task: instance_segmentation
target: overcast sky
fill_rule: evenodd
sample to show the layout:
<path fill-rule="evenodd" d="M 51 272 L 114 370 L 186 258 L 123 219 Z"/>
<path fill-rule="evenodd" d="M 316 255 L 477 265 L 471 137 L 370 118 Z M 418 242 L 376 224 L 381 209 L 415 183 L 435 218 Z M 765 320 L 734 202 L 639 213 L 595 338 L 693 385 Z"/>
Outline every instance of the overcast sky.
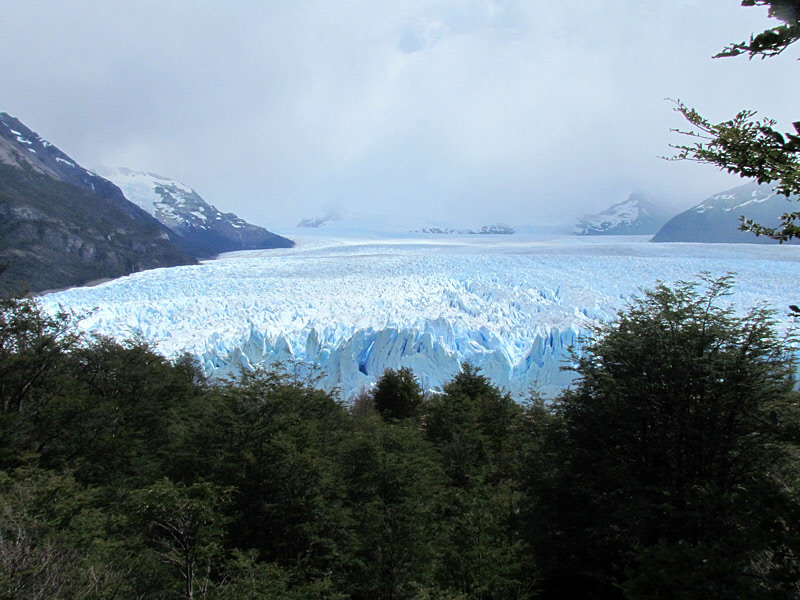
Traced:
<path fill-rule="evenodd" d="M 195 188 L 207 201 L 261 225 L 281 226 L 318 213 L 331 202 L 355 212 L 412 215 L 474 225 L 500 221 L 520 225 L 563 219 L 625 199 L 635 189 L 688 206 L 741 181 L 709 166 L 660 160 L 680 138 L 668 130 L 684 124 L 665 97 L 681 99 L 717 123 L 748 107 L 778 119 L 784 130 L 800 117 L 800 53 L 794 48 L 772 60 L 710 59 L 726 45 L 773 25 L 764 8 L 741 8 L 739 0 L 155 0 L 12 0 L 5 3 L 0 48 L 0 111 L 8 112 L 88 168 L 119 166 L 162 174 Z"/>

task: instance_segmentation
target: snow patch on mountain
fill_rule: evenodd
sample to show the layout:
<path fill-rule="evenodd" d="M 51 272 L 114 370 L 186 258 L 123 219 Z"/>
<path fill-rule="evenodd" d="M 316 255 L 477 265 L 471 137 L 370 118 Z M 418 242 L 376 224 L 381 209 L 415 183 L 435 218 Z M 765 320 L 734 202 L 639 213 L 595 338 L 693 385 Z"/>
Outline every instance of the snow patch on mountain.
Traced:
<path fill-rule="evenodd" d="M 207 203 L 195 190 L 184 184 L 152 173 L 140 172 L 121 167 L 114 169 L 101 169 L 101 173 L 121 189 L 126 198 L 149 213 L 181 238 L 176 242 L 194 256 L 202 258 L 213 256 L 220 253 L 248 249 L 257 249 L 281 247 L 291 247 L 291 241 L 245 221 L 232 213 L 223 213 L 214 206 Z"/>
<path fill-rule="evenodd" d="M 134 171 L 123 167 L 112 169 L 103 169 L 99 171 L 102 176 L 119 186 L 127 199 L 141 207 L 171 229 L 178 231 L 189 226 L 200 228 L 206 227 L 205 221 L 210 217 L 215 220 L 223 220 L 224 216 L 217 208 L 207 203 L 196 191 L 182 183 L 151 173 Z"/>
<path fill-rule="evenodd" d="M 720 210 L 727 212 L 739 209 L 745 206 L 753 204 L 759 204 L 767 201 L 776 196 L 771 187 L 767 185 L 747 184 L 747 185 L 720 193 L 712 196 L 695 207 L 692 210 L 698 213 L 703 213 L 707 211 Z"/>
<path fill-rule="evenodd" d="M 670 218 L 665 210 L 639 193 L 633 193 L 624 201 L 616 204 L 596 214 L 584 216 L 577 221 L 574 228 L 574 233 L 581 235 L 639 235 L 654 234 Z"/>
<path fill-rule="evenodd" d="M 780 225 L 780 215 L 795 209 L 796 195 L 789 201 L 785 196 L 775 193 L 770 185 L 750 182 L 741 186 L 713 195 L 694 207 L 675 216 L 666 223 L 653 238 L 654 242 L 753 243 L 778 243 L 765 236 L 756 237 L 753 233 L 740 231 L 742 216 L 767 227 L 776 227 Z M 795 239 L 788 243 L 798 243 Z"/>

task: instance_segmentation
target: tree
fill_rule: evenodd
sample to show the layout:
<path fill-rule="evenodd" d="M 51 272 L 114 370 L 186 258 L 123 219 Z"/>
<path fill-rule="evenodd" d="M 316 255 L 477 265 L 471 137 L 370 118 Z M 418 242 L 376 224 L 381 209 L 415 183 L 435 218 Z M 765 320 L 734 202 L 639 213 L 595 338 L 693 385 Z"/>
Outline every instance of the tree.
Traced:
<path fill-rule="evenodd" d="M 205 595 L 214 563 L 219 560 L 221 552 L 222 525 L 226 520 L 222 511 L 230 502 L 233 488 L 225 488 L 204 482 L 186 486 L 165 478 L 144 489 L 135 491 L 131 495 L 134 516 L 139 518 L 145 527 L 147 539 L 165 563 L 177 569 L 180 573 L 182 596 L 188 599 L 194 598 L 197 591 Z"/>
<path fill-rule="evenodd" d="M 344 505 L 349 515 L 348 534 L 339 549 L 342 563 L 336 573 L 340 588 L 355 600 L 378 598 L 387 600 L 417 597 L 415 588 L 431 584 L 442 526 L 432 508 L 442 495 L 444 479 L 432 445 L 425 440 L 419 427 L 412 421 L 387 422 L 375 416 L 355 418 L 340 450 L 338 477 L 344 485 L 345 492 Z"/>
<path fill-rule="evenodd" d="M 118 342 L 109 338 L 97 337 L 71 351 L 61 359 L 58 375 L 49 385 L 47 395 L 33 407 L 19 424 L 15 436 L 37 455 L 39 464 L 52 469 L 70 468 L 80 482 L 110 487 L 118 486 L 136 488 L 146 486 L 164 474 L 176 460 L 174 444 L 181 438 L 180 432 L 194 417 L 194 407 L 203 390 L 195 382 L 195 373 L 184 366 L 174 365 L 141 340 Z"/>
<path fill-rule="evenodd" d="M 800 39 L 800 0 L 742 0 L 742 6 L 769 6 L 768 16 L 781 20 L 784 24 L 767 30 L 755 36 L 751 35 L 750 41 L 731 44 L 715 57 L 724 57 L 737 56 L 746 52 L 752 58 L 759 55 L 763 58 L 777 55 L 784 51 L 787 46 Z"/>
<path fill-rule="evenodd" d="M 269 370 L 242 373 L 240 381 L 218 385 L 207 400 L 205 411 L 184 440 L 185 445 L 178 453 L 182 471 L 237 490 L 232 499 L 231 513 L 237 517 L 229 526 L 231 543 L 244 551 L 256 550 L 261 561 L 274 562 L 281 568 L 296 569 L 308 580 L 325 578 L 335 566 L 337 545 L 342 516 L 338 506 L 339 486 L 333 475 L 336 453 L 342 441 L 343 427 L 347 414 L 343 406 L 330 394 L 294 382 L 290 376 Z"/>
<path fill-rule="evenodd" d="M 490 382 L 475 365 L 466 362 L 458 375 L 444 386 L 441 394 L 436 395 L 425 407 L 425 426 L 427 438 L 436 445 L 443 460 L 443 465 L 454 486 L 468 487 L 473 480 L 486 479 L 495 482 L 513 477 L 511 471 L 517 462 L 515 454 L 521 451 L 524 437 L 520 428 L 524 410 L 506 393 Z"/>
<path fill-rule="evenodd" d="M 0 413 L 21 412 L 25 407 L 25 403 L 33 391 L 46 375 L 52 372 L 67 351 L 76 346 L 81 339 L 76 330 L 76 318 L 74 314 L 64 311 L 49 316 L 33 299 L 0 299 Z"/>
<path fill-rule="evenodd" d="M 533 453 L 531 432 L 527 426 L 529 421 L 526 411 L 507 393 L 496 386 L 474 365 L 466 362 L 460 371 L 425 407 L 424 423 L 426 437 L 436 448 L 449 484 L 440 507 L 440 520 L 446 539 L 439 561 L 437 579 L 444 588 L 464 593 L 466 597 L 487 600 L 492 598 L 517 599 L 529 597 L 533 570 L 527 558 L 527 550 L 518 533 L 518 516 L 524 493 L 519 472 L 525 456 Z"/>
<path fill-rule="evenodd" d="M 743 177 L 754 178 L 760 183 L 777 183 L 775 191 L 788 197 L 800 193 L 800 121 L 792 123 L 794 131 L 783 134 L 776 129 L 777 122 L 768 118 L 758 119 L 754 110 L 743 110 L 730 120 L 715 125 L 695 110 L 677 100 L 676 109 L 693 127 L 687 131 L 678 129 L 672 130 L 689 137 L 693 143 L 672 146 L 677 152 L 673 160 L 690 160 L 713 165 Z M 755 55 L 763 58 L 776 56 L 800 38 L 800 0 L 742 0 L 742 6 L 769 5 L 769 16 L 780 20 L 783 24 L 751 37 L 750 41 L 731 44 L 714 58 L 736 56 L 746 53 L 752 59 Z M 773 238 L 781 242 L 800 237 L 800 211 L 782 214 L 780 227 L 767 227 L 743 217 L 741 229 Z"/>
<path fill-rule="evenodd" d="M 564 424 L 549 441 L 557 463 L 541 490 L 536 517 L 540 527 L 537 553 L 545 569 L 544 588 L 547 597 L 617 598 L 626 585 L 630 597 L 796 597 L 800 546 L 790 524 L 798 517 L 797 481 L 794 464 L 798 443 L 797 395 L 793 390 L 794 363 L 785 340 L 776 334 L 771 313 L 759 305 L 740 317 L 722 303 L 732 287 L 731 277 L 704 278 L 702 283 L 660 284 L 636 300 L 612 323 L 599 326 L 574 365 L 580 381 L 557 400 L 556 409 Z M 684 588 L 664 587 L 679 580 Z"/>
<path fill-rule="evenodd" d="M 32 468 L 23 468 L 10 472 L 0 471 L 0 599 L 9 600 L 21 598 L 100 599 L 134 596 L 122 553 L 110 551 L 108 540 L 109 514 L 96 505 L 97 491 L 79 485 L 70 475 Z"/>
<path fill-rule="evenodd" d="M 422 390 L 412 371 L 405 366 L 397 370 L 387 368 L 377 382 L 373 393 L 373 397 L 376 410 L 381 414 L 384 419 L 402 419 L 415 417 L 422 403 Z"/>

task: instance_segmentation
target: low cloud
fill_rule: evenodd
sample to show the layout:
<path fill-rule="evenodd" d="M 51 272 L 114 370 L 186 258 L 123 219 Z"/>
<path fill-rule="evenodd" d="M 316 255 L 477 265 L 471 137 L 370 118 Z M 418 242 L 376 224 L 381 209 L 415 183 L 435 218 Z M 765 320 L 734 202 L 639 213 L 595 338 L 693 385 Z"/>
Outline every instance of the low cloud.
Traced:
<path fill-rule="evenodd" d="M 291 224 L 333 202 L 354 210 L 458 220 L 500 220 L 520 224 L 562 220 L 615 203 L 637 188 L 687 206 L 740 181 L 708 167 L 660 160 L 679 139 L 668 130 L 683 124 L 664 97 L 679 97 L 716 120 L 725 120 L 743 108 L 754 107 L 787 123 L 798 118 L 794 100 L 798 95 L 794 56 L 766 61 L 710 60 L 724 45 L 769 25 L 764 9 L 742 9 L 736 2 L 687 0 L 656 4 L 625 0 L 602 3 L 540 3 L 478 0 L 468 1 L 244 3 L 209 1 L 147 2 L 80 0 L 68 4 L 34 0 L 4 8 L 0 105 L 86 166 L 122 165 L 178 179 L 198 190 L 209 202 L 264 224 Z"/>

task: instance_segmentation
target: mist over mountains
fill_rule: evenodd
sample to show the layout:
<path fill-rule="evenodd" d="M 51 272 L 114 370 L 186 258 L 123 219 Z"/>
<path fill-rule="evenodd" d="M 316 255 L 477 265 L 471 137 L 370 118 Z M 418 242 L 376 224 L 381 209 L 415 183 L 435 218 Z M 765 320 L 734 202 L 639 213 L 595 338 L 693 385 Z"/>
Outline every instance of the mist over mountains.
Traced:
<path fill-rule="evenodd" d="M 154 268 L 187 265 L 230 251 L 293 247 L 292 241 L 208 204 L 193 188 L 163 176 L 122 168 L 102 170 L 102 175 L 88 170 L 12 116 L 0 112 L 0 234 L 0 265 L 8 265 L 0 283 L 0 293 L 38 292 L 72 286 Z M 771 188 L 750 183 L 715 195 L 673 218 L 666 206 L 638 192 L 599 213 L 578 218 L 574 232 L 583 235 L 653 235 L 654 242 L 726 242 L 768 243 L 772 240 L 738 231 L 741 214 L 767 226 L 777 225 L 781 214 L 791 209 L 784 197 L 772 193 Z M 411 211 L 402 218 L 354 213 L 333 204 L 298 223 L 295 231 L 331 230 L 343 233 L 391 232 L 402 233 L 488 233 L 541 232 L 547 229 L 522 222 L 466 228 L 452 226 Z M 454 222 L 463 215 L 453 214 Z"/>

